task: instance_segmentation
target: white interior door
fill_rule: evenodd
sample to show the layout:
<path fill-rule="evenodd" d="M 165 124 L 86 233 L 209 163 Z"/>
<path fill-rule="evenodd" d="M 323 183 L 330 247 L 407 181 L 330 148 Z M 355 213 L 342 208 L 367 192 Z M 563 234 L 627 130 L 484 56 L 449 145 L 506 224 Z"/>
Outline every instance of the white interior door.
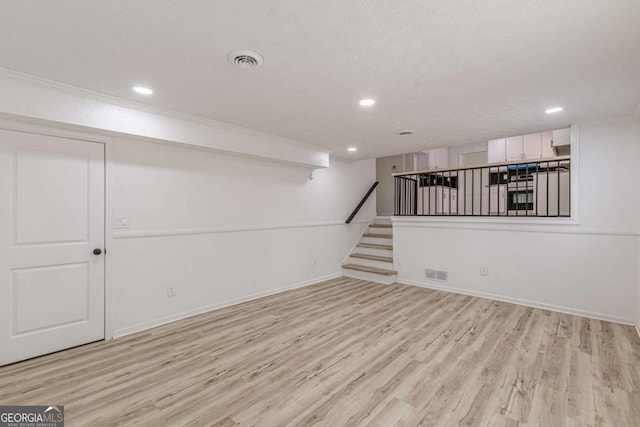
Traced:
<path fill-rule="evenodd" d="M 103 144 L 0 129 L 0 365 L 14 362 L 98 340 L 104 339 L 104 148 Z M 95 256 L 94 249 L 100 249 L 103 253 Z"/>

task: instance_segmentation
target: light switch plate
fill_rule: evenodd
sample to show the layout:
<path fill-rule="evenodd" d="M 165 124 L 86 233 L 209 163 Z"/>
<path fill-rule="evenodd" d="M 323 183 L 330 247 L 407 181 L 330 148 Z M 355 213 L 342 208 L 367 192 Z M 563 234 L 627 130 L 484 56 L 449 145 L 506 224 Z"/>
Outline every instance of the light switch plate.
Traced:
<path fill-rule="evenodd" d="M 128 217 L 124 216 L 118 216 L 120 217 L 115 217 L 114 226 L 115 229 L 128 229 L 129 225 L 128 221 Z"/>

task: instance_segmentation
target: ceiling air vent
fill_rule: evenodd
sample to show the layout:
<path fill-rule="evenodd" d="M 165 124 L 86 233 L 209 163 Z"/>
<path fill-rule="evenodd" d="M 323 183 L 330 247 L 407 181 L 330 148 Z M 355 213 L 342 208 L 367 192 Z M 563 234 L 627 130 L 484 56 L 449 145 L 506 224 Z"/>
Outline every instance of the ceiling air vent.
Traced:
<path fill-rule="evenodd" d="M 239 68 L 244 69 L 253 69 L 258 67 L 263 64 L 263 59 L 261 55 L 253 51 L 247 50 L 237 50 L 229 53 L 227 57 L 228 61 L 233 65 Z"/>

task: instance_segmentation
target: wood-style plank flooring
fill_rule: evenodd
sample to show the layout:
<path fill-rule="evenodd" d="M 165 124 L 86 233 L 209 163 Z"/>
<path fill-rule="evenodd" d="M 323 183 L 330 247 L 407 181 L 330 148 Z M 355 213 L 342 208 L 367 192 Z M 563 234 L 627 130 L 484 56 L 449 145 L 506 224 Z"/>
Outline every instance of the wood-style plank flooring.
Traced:
<path fill-rule="evenodd" d="M 633 327 L 405 285 L 381 285 L 353 279 L 342 278 L 197 316 L 110 342 L 96 343 L 0 368 L 0 404 L 64 404 L 67 426 L 150 425 L 228 426 L 239 425 L 280 426 L 288 425 L 445 426 L 451 425 L 640 426 L 640 341 Z"/>

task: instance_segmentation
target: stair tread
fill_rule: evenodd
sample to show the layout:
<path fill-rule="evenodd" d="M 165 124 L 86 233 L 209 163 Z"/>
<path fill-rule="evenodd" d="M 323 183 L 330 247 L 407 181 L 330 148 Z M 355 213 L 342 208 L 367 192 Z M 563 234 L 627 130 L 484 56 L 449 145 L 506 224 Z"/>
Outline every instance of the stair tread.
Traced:
<path fill-rule="evenodd" d="M 375 249 L 381 249 L 392 250 L 394 246 L 390 245 L 371 244 L 369 243 L 361 243 L 356 246 L 358 247 L 370 248 Z"/>
<path fill-rule="evenodd" d="M 359 265 L 355 264 L 345 264 L 341 267 L 353 270 L 368 272 L 376 274 L 384 275 L 389 276 L 397 274 L 397 272 L 393 270 L 389 270 L 372 267 Z"/>
<path fill-rule="evenodd" d="M 392 225 L 390 224 L 370 224 L 370 227 L 381 228 L 392 228 Z"/>
<path fill-rule="evenodd" d="M 362 236 L 366 237 L 377 238 L 381 238 L 392 239 L 392 235 L 388 234 L 382 234 L 370 233 L 366 233 Z"/>
<path fill-rule="evenodd" d="M 373 255 L 356 253 L 352 253 L 350 256 L 355 258 L 359 258 L 373 260 L 385 262 L 393 262 L 393 258 L 391 257 Z"/>

